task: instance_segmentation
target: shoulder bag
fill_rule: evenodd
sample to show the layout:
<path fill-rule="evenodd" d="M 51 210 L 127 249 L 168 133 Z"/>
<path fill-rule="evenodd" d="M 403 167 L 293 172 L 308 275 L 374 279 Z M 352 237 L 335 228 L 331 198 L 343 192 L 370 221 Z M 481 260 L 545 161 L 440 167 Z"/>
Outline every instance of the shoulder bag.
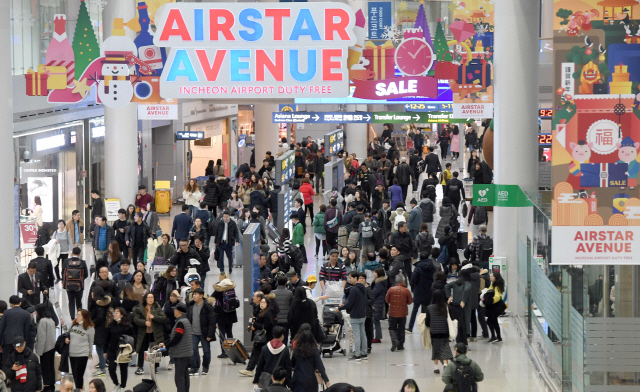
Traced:
<path fill-rule="evenodd" d="M 325 382 L 321 374 L 317 368 L 317 366 L 312 365 L 311 362 L 308 361 L 308 359 L 306 359 L 309 364 L 311 365 L 314 370 L 314 375 L 315 373 L 317 383 L 323 387 L 324 390 L 324 388 Z M 315 362 L 315 355 L 314 357 L 314 364 Z"/>
<path fill-rule="evenodd" d="M 458 320 L 452 320 L 450 316 L 449 309 L 448 305 L 447 307 L 447 321 L 449 332 L 449 338 L 451 341 L 456 340 L 458 333 Z"/>
<path fill-rule="evenodd" d="M 261 388 L 266 388 L 270 385 L 271 385 L 272 380 L 271 379 L 272 374 L 264 371 L 260 373 L 258 386 Z M 274 370 L 278 368 L 280 361 L 284 355 L 284 348 L 283 350 L 280 354 L 276 363 Z"/>

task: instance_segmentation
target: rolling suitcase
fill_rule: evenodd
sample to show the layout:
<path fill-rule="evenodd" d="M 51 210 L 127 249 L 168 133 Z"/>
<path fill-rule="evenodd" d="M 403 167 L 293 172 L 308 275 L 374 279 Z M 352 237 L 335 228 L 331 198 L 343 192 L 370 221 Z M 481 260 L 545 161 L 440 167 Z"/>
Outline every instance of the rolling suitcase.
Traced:
<path fill-rule="evenodd" d="M 236 339 L 223 339 L 222 334 L 218 333 L 220 339 L 222 343 L 222 348 L 234 365 L 238 363 L 244 364 L 248 357 L 247 352 L 240 340 Z"/>
<path fill-rule="evenodd" d="M 169 213 L 171 209 L 171 195 L 170 190 L 156 190 L 155 195 L 155 200 L 156 212 L 164 214 L 165 213 Z"/>

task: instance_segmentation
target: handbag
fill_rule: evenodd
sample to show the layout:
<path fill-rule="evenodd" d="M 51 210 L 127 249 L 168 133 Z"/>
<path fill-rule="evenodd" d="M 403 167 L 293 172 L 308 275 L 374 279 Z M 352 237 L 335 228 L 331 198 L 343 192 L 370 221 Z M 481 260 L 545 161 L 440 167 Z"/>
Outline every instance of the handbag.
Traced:
<path fill-rule="evenodd" d="M 260 330 L 255 331 L 252 341 L 254 343 L 267 343 L 267 334 L 266 330 L 262 329 Z"/>
<path fill-rule="evenodd" d="M 317 366 L 314 366 L 306 359 L 309 364 L 314 368 L 314 375 L 315 373 L 317 383 L 323 387 L 324 390 L 324 388 L 325 382 L 321 374 L 317 368 Z M 314 358 L 314 363 L 315 361 L 315 356 Z"/>
<path fill-rule="evenodd" d="M 271 378 L 272 374 L 264 371 L 260 373 L 258 386 L 261 388 L 265 388 L 271 385 Z M 279 355 L 278 359 L 274 368 L 274 370 L 278 368 L 280 361 L 284 355 L 284 349 L 283 352 Z"/>
<path fill-rule="evenodd" d="M 424 349 L 428 349 L 432 347 L 432 343 L 430 331 L 430 327 L 425 327 L 423 341 L 423 347 Z"/>
<path fill-rule="evenodd" d="M 452 320 L 450 316 L 449 310 L 447 305 L 447 321 L 449 332 L 449 339 L 453 341 L 454 340 L 456 340 L 458 333 L 458 320 Z"/>

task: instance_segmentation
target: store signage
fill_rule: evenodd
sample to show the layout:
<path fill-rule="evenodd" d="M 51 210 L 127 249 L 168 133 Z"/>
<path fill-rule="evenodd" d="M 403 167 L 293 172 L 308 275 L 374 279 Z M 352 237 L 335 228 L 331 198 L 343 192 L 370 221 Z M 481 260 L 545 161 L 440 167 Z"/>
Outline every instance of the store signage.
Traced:
<path fill-rule="evenodd" d="M 403 97 L 412 97 L 417 96 L 434 98 L 438 96 L 438 82 L 436 78 L 421 76 L 407 76 L 383 80 L 364 80 L 354 79 L 355 90 L 352 97 L 358 98 L 379 100 Z"/>
<path fill-rule="evenodd" d="M 203 131 L 177 131 L 176 136 L 176 140 L 200 140 L 205 138 L 205 132 Z"/>
<path fill-rule="evenodd" d="M 391 8 L 391 2 L 368 2 L 368 38 L 372 40 L 379 39 L 384 39 L 383 36 L 385 31 L 385 27 L 390 27 L 392 23 L 391 19 L 392 15 Z"/>
<path fill-rule="evenodd" d="M 66 134 L 59 134 L 54 136 L 38 139 L 36 141 L 36 151 L 43 151 L 54 148 L 65 146 L 66 142 Z"/>
<path fill-rule="evenodd" d="M 178 119 L 178 108 L 176 104 L 138 104 L 138 120 L 171 120 Z"/>
<path fill-rule="evenodd" d="M 177 98 L 276 98 L 345 96 L 349 94 L 347 61 L 348 47 L 357 43 L 354 32 L 355 18 L 352 8 L 348 5 L 334 2 L 302 3 L 167 3 L 162 13 L 154 19 L 157 29 L 154 39 L 155 46 L 172 48 L 159 82 L 162 96 Z"/>
<path fill-rule="evenodd" d="M 523 207 L 532 206 L 532 203 L 518 185 L 486 184 L 473 184 L 473 206 L 487 206 L 510 207 Z"/>
<path fill-rule="evenodd" d="M 282 104 L 280 104 L 279 107 L 279 111 L 282 112 L 295 112 L 296 110 L 296 105 Z"/>
<path fill-rule="evenodd" d="M 37 238 L 37 224 L 34 222 L 30 222 L 28 223 L 20 223 L 20 233 L 22 238 L 23 248 L 34 248 Z"/>
<path fill-rule="evenodd" d="M 452 113 L 432 112 L 380 112 L 376 113 L 372 113 L 372 123 L 464 123 L 468 121 L 468 119 L 464 119 L 454 118 Z"/>
<path fill-rule="evenodd" d="M 464 117 L 473 118 L 493 118 L 493 103 L 453 103 L 453 116 L 460 118 Z"/>
<path fill-rule="evenodd" d="M 344 131 L 341 129 L 339 129 L 324 135 L 324 141 L 325 149 L 324 156 L 329 157 L 335 155 L 340 151 L 344 149 Z"/>
<path fill-rule="evenodd" d="M 640 260 L 637 256 L 640 250 L 640 226 L 553 226 L 553 241 L 563 245 L 561 246 L 554 246 L 552 250 L 552 265 L 592 265 L 597 264 L 636 265 L 640 264 Z"/>
<path fill-rule="evenodd" d="M 292 178 L 294 177 L 295 165 L 295 153 L 293 150 L 289 150 L 279 157 L 275 159 L 275 170 L 276 168 L 275 183 L 277 185 L 281 185 L 288 182 Z"/>
<path fill-rule="evenodd" d="M 294 112 L 296 113 L 288 112 L 273 112 L 272 122 L 275 123 L 370 123 L 372 118 L 371 112 Z"/>

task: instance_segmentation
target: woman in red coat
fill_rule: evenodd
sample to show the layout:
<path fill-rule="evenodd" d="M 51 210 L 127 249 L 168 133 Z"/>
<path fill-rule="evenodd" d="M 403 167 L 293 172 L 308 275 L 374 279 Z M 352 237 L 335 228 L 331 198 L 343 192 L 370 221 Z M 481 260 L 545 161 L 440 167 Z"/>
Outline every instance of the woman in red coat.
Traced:
<path fill-rule="evenodd" d="M 304 199 L 305 209 L 305 216 L 308 210 L 312 223 L 314 219 L 313 210 L 313 200 L 312 196 L 316 194 L 315 193 L 313 188 L 308 178 L 303 179 L 302 184 L 299 189 L 302 194 Z M 304 221 L 302 225 L 305 225 Z"/>

